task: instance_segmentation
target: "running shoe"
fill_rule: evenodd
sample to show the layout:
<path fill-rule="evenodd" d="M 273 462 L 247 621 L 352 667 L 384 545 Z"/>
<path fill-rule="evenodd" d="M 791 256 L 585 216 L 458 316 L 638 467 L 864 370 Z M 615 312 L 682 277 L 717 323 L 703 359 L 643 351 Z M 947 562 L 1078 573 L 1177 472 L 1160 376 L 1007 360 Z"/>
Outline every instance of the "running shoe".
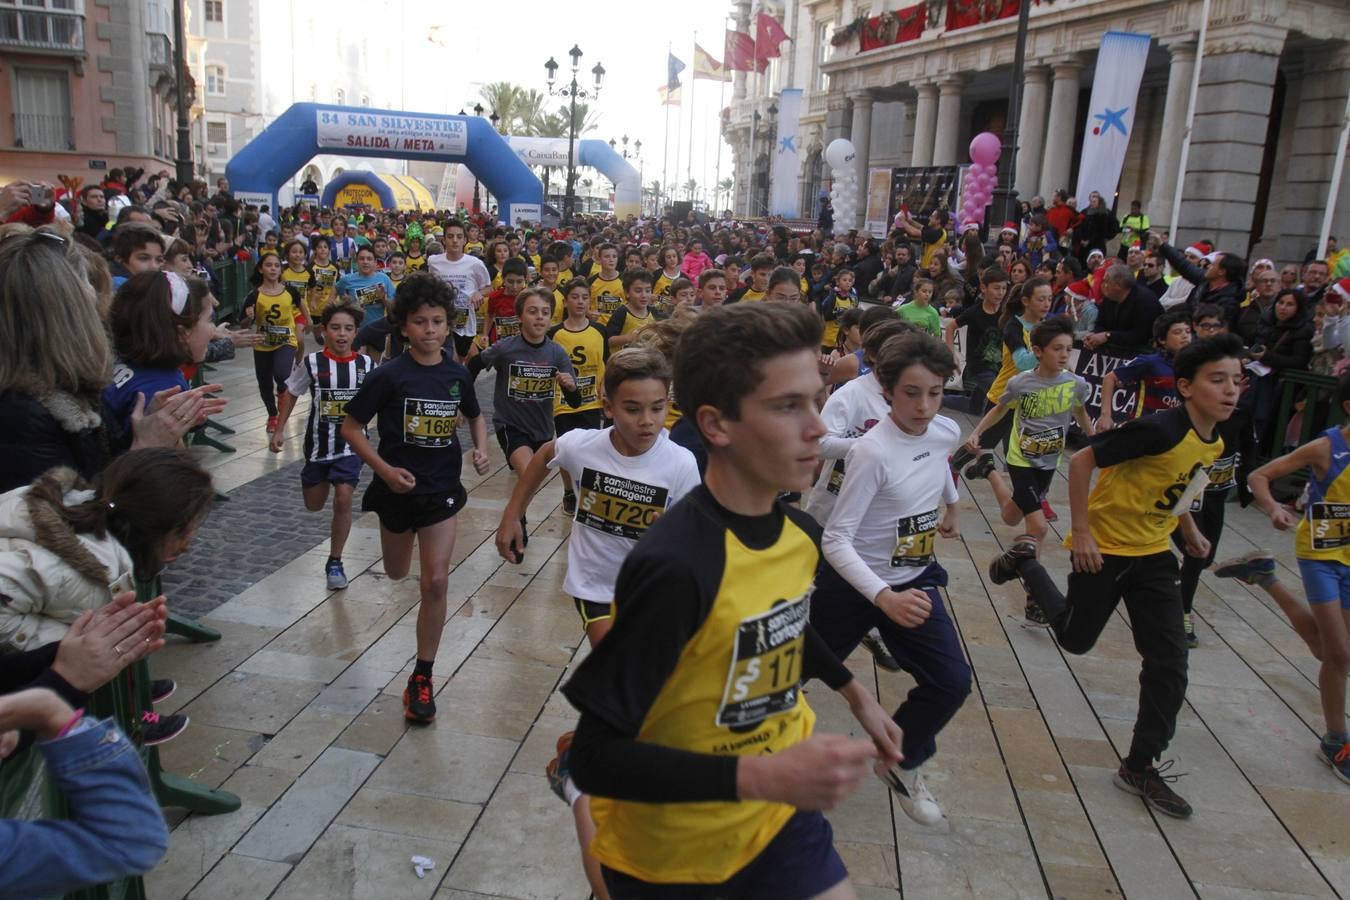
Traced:
<path fill-rule="evenodd" d="M 964 470 L 964 475 L 967 480 L 985 479 L 996 468 L 995 455 L 991 452 L 985 452 L 973 463 Z"/>
<path fill-rule="evenodd" d="M 556 755 L 546 766 L 546 775 L 551 789 L 562 801 L 567 802 L 565 786 L 570 776 L 570 748 L 575 732 L 569 731 L 560 736 L 556 743 Z"/>
<path fill-rule="evenodd" d="M 348 587 L 348 580 L 341 560 L 334 559 L 330 559 L 325 566 L 327 587 L 330 590 L 341 590 Z"/>
<path fill-rule="evenodd" d="M 1042 498 L 1040 502 L 1042 512 L 1045 519 L 1048 523 L 1056 522 L 1058 518 L 1057 514 L 1046 499 Z"/>
<path fill-rule="evenodd" d="M 268 417 L 266 424 L 266 432 L 270 434 L 275 432 L 277 430 L 278 420 L 277 416 L 273 415 Z"/>
<path fill-rule="evenodd" d="M 900 665 L 877 636 L 869 632 L 863 636 L 861 643 L 872 655 L 877 665 L 886 671 L 897 672 L 901 670 Z"/>
<path fill-rule="evenodd" d="M 949 465 L 954 473 L 971 462 L 977 457 L 977 453 L 969 449 L 968 445 L 963 443 L 949 459 Z"/>
<path fill-rule="evenodd" d="M 1003 584 L 1019 577 L 1018 569 L 1022 561 L 1036 558 L 1037 542 L 1028 535 L 1021 535 L 1007 551 L 994 558 L 989 565 L 989 579 L 995 584 Z"/>
<path fill-rule="evenodd" d="M 406 719 L 419 724 L 429 724 L 435 720 L 436 708 L 432 693 L 432 679 L 428 676 L 414 673 L 409 679 L 403 697 Z"/>
<path fill-rule="evenodd" d="M 1241 556 L 1218 563 L 1214 569 L 1214 576 L 1224 578 L 1232 578 L 1251 585 L 1264 586 L 1275 580 L 1275 561 L 1273 553 L 1268 550 L 1258 549 Z"/>
<path fill-rule="evenodd" d="M 889 786 L 906 814 L 917 823 L 927 826 L 939 824 L 943 818 L 942 810 L 929 790 L 918 768 L 908 770 L 902 769 L 897 763 L 879 777 Z"/>
<path fill-rule="evenodd" d="M 1187 647 L 1192 649 L 1198 647 L 1198 639 L 1195 632 L 1192 613 L 1183 613 L 1183 622 Z"/>
<path fill-rule="evenodd" d="M 1024 621 L 1029 626 L 1041 628 L 1049 628 L 1052 624 L 1048 615 L 1039 603 L 1028 596 L 1025 603 L 1024 612 Z"/>
<path fill-rule="evenodd" d="M 150 696 L 152 704 L 158 704 L 170 697 L 176 690 L 176 683 L 171 679 L 153 679 L 150 685 Z"/>
<path fill-rule="evenodd" d="M 576 497 L 574 492 L 570 491 L 564 491 L 562 498 L 562 510 L 566 516 L 570 517 L 574 515 L 576 511 Z"/>
<path fill-rule="evenodd" d="M 141 746 L 156 746 L 164 743 L 172 739 L 184 731 L 189 723 L 189 717 L 181 714 L 162 715 L 149 711 L 142 713 L 140 727 Z"/>
<path fill-rule="evenodd" d="M 1171 788 L 1170 784 L 1176 782 L 1185 773 L 1165 774 L 1173 766 L 1174 760 L 1168 760 L 1158 767 L 1149 766 L 1143 773 L 1128 771 L 1123 762 L 1112 780 L 1117 787 L 1129 793 L 1142 797 L 1147 805 L 1157 811 L 1175 818 L 1189 818 L 1193 812 L 1191 806 Z"/>
<path fill-rule="evenodd" d="M 1329 735 L 1322 737 L 1318 751 L 1318 758 L 1330 767 L 1333 773 L 1343 782 L 1350 784 L 1350 738 L 1345 735 L 1336 736 Z"/>

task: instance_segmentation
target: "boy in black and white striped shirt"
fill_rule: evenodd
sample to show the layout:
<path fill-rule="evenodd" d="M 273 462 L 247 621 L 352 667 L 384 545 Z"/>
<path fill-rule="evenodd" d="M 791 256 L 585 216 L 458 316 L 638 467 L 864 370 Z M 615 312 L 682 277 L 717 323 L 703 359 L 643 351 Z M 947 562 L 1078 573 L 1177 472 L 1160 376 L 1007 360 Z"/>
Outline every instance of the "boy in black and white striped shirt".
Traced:
<path fill-rule="evenodd" d="M 363 316 L 362 309 L 346 303 L 333 303 L 325 308 L 320 319 L 325 348 L 305 355 L 293 369 L 279 403 L 277 427 L 270 439 L 270 450 L 280 453 L 284 440 L 284 427 L 297 398 L 309 392 L 311 403 L 304 441 L 305 464 L 301 473 L 302 492 L 307 510 L 320 512 L 326 503 L 330 484 L 335 488 L 329 558 L 325 566 L 328 589 L 341 591 L 348 583 L 340 557 L 352 524 L 352 497 L 359 480 L 362 462 L 340 434 L 347 404 L 375 364 L 370 358 L 353 350 L 353 343 Z"/>

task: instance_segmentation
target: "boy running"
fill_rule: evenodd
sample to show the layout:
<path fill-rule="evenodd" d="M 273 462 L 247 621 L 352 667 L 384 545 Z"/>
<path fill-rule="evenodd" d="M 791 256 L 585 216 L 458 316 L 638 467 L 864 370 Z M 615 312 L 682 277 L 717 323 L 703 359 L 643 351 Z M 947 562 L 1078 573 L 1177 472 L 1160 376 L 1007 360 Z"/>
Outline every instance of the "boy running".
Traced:
<path fill-rule="evenodd" d="M 836 349 L 838 341 L 839 319 L 847 310 L 858 308 L 858 299 L 853 287 L 855 276 L 853 270 L 847 267 L 841 267 L 834 272 L 834 286 L 819 303 L 819 311 L 825 323 L 824 330 L 824 343 L 821 351 L 827 354 Z"/>
<path fill-rule="evenodd" d="M 591 846 L 612 897 L 695 898 L 845 898 L 853 895 L 821 809 L 831 808 L 854 789 L 876 759 L 887 767 L 900 760 L 898 730 L 879 704 L 830 653 L 807 622 L 808 598 L 819 555 L 812 521 L 777 498 L 781 489 L 804 490 L 813 474 L 822 426 L 813 404 L 821 388 L 816 352 L 822 331 L 817 315 L 800 306 L 747 304 L 707 310 L 682 335 L 674 382 L 681 407 L 695 422 L 710 453 L 706 480 L 660 518 L 624 562 L 614 588 L 615 626 L 562 690 L 582 713 L 569 758 L 577 788 L 591 795 L 598 835 Z M 814 717 L 799 688 L 810 677 L 820 677 L 844 696 L 872 742 L 811 734 Z"/>
<path fill-rule="evenodd" d="M 610 350 L 617 351 L 631 342 L 637 331 L 654 321 L 653 315 L 648 308 L 652 298 L 652 274 L 640 268 L 623 272 L 622 281 L 625 303 L 611 314 L 605 327 Z"/>
<path fill-rule="evenodd" d="M 420 607 L 416 627 L 417 653 L 415 667 L 403 696 L 405 718 L 422 725 L 433 721 L 436 713 L 432 681 L 433 667 L 446 619 L 448 578 L 456 531 L 456 516 L 468 498 L 461 481 L 461 449 L 455 426 L 461 413 L 469 419 L 474 448 L 471 459 L 478 474 L 487 473 L 486 432 L 470 374 L 444 349 L 456 305 L 454 289 L 430 274 L 419 274 L 408 277 L 396 296 L 391 316 L 409 342 L 405 353 L 371 371 L 348 404 L 340 436 L 376 474 L 363 499 L 363 510 L 376 512 L 380 520 L 382 555 L 387 576 L 399 580 L 409 573 L 414 540 L 419 552 Z M 364 425 L 378 414 L 379 452 L 366 437 Z"/>
<path fill-rule="evenodd" d="M 1076 421 L 1086 434 L 1091 432 L 1091 422 L 1084 405 L 1093 390 L 1086 380 L 1066 369 L 1073 346 L 1073 323 L 1062 316 L 1039 322 L 1031 331 L 1030 341 L 1038 366 L 1010 378 L 997 405 L 990 409 L 969 435 L 966 445 L 971 453 L 979 453 L 981 434 L 1013 410 L 1012 435 L 1007 456 L 1007 480 L 996 470 L 992 455 L 984 455 L 972 469 L 974 478 L 987 478 L 998 502 L 1002 521 L 1009 526 L 1024 523 L 1024 533 L 1039 545 L 1049 530 L 1042 507 L 1064 450 L 1069 422 Z M 1025 614 L 1029 623 L 1047 625 L 1043 613 L 1028 599 Z"/>
<path fill-rule="evenodd" d="M 341 557 L 352 523 L 352 496 L 359 482 L 362 461 L 342 437 L 341 428 L 348 404 L 375 365 L 370 357 L 354 351 L 354 341 L 363 315 L 360 309 L 350 304 L 336 304 L 326 307 L 320 318 L 324 349 L 305 355 L 292 371 L 278 402 L 278 424 L 269 441 L 269 450 L 279 454 L 285 442 L 284 429 L 297 398 L 309 392 L 311 401 L 304 441 L 305 464 L 300 477 L 305 507 L 312 512 L 323 510 L 332 484 L 334 497 L 330 536 L 330 552 L 325 568 L 328 590 L 342 590 L 349 586 Z"/>
<path fill-rule="evenodd" d="M 590 281 L 593 310 L 596 314 L 596 322 L 603 326 L 607 324 L 611 315 L 617 311 L 624 303 L 626 296 L 621 277 L 617 267 L 619 255 L 618 247 L 611 243 L 600 243 L 596 250 L 600 270 Z"/>
<path fill-rule="evenodd" d="M 1154 765 L 1171 740 L 1187 684 L 1187 655 L 1177 561 L 1169 549 L 1171 533 L 1181 527 L 1188 555 L 1204 557 L 1210 546 L 1189 513 L 1223 447 L 1216 426 L 1231 416 L 1240 391 L 1242 347 L 1235 337 L 1227 335 L 1191 344 L 1175 359 L 1176 386 L 1184 405 L 1133 421 L 1092 438 L 1090 445 L 1074 454 L 1068 467 L 1072 526 L 1067 539 L 1073 565 L 1065 595 L 1036 557 L 1036 543 L 1030 536 L 1020 536 L 1009 550 L 991 562 L 988 576 L 997 585 L 1020 577 L 1033 601 L 1043 610 L 1059 646 L 1071 654 L 1088 653 L 1123 599 L 1129 613 L 1135 645 L 1142 657 L 1139 704 L 1131 747 L 1113 779 L 1117 787 L 1142 797 L 1153 810 L 1178 818 L 1190 817 L 1192 809 Z M 1103 470 L 1094 486 L 1091 478 L 1097 469 Z"/>
<path fill-rule="evenodd" d="M 479 337 L 489 345 L 520 333 L 520 320 L 516 313 L 516 297 L 525 286 L 527 271 L 525 260 L 515 257 L 506 260 L 501 269 L 501 286 L 490 293 L 485 301 L 482 317 L 482 327 L 484 334 Z"/>
<path fill-rule="evenodd" d="M 1096 428 L 1098 433 L 1109 430 L 1115 426 L 1111 399 L 1118 387 L 1137 391 L 1133 407 L 1135 418 L 1181 405 L 1181 400 L 1176 391 L 1173 361 L 1177 353 L 1192 341 L 1192 331 L 1189 312 L 1184 309 L 1175 309 L 1165 313 L 1153 322 L 1154 341 L 1158 349 L 1153 353 L 1142 355 L 1128 361 L 1105 375 L 1102 384 L 1101 396 L 1103 400 Z"/>
<path fill-rule="evenodd" d="M 568 406 L 560 388 L 554 392 L 554 426 L 558 438 L 575 429 L 597 429 L 601 427 L 601 403 L 597 387 L 603 383 L 609 354 L 609 346 L 604 330 L 589 319 L 589 287 L 584 279 L 576 278 L 566 285 L 566 316 L 562 322 L 549 329 L 548 336 L 566 351 L 575 372 L 576 389 L 582 402 L 575 408 Z M 571 517 L 576 511 L 576 500 L 571 477 L 566 469 L 561 469 L 564 488 L 562 503 L 563 513 Z"/>
<path fill-rule="evenodd" d="M 925 333 L 891 336 L 880 349 L 873 374 L 889 405 L 885 416 L 853 444 L 846 457 L 846 472 L 821 542 L 827 564 L 818 574 L 811 605 L 811 622 L 835 656 L 845 660 L 871 628 L 877 628 L 892 657 L 918 682 L 893 717 L 903 736 L 903 760 L 878 773 L 891 788 L 905 813 L 919 824 L 937 825 L 944 814 L 925 784 L 920 767 L 936 753 L 936 736 L 961 706 L 970 690 L 970 671 L 962 653 L 961 642 L 937 588 L 947 585 L 947 573 L 934 557 L 936 536 L 955 538 L 959 533 L 958 514 L 947 459 L 960 441 L 960 429 L 953 420 L 939 415 L 945 381 L 955 370 L 955 359 L 941 341 Z"/>
<path fill-rule="evenodd" d="M 1347 731 L 1345 713 L 1346 681 L 1350 668 L 1350 473 L 1350 425 L 1329 427 L 1320 437 L 1262 466 L 1247 476 L 1256 504 L 1269 515 L 1272 525 L 1282 532 L 1294 527 L 1296 556 L 1311 614 L 1294 600 L 1288 607 L 1275 592 L 1275 561 L 1267 550 L 1219 565 L 1215 575 L 1233 577 L 1265 587 L 1289 615 L 1292 624 L 1320 661 L 1319 690 L 1327 730 L 1316 753 L 1341 781 L 1350 783 L 1350 735 Z M 1306 467 L 1311 473 L 1304 510 L 1301 516 L 1274 500 L 1269 483 Z M 1350 413 L 1350 372 L 1341 375 L 1335 400 L 1342 410 Z"/>

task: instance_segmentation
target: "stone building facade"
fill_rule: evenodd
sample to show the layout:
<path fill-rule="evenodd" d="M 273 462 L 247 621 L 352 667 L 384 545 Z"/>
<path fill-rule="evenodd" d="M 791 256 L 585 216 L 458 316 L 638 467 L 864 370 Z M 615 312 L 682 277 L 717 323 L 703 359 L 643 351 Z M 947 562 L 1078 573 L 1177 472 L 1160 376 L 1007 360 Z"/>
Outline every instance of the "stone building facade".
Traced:
<path fill-rule="evenodd" d="M 1343 0 L 1212 0 L 1177 239 L 1208 238 L 1233 252 L 1300 261 L 1317 240 L 1350 89 L 1350 23 Z M 774 97 L 785 87 L 805 90 L 797 145 L 806 149 L 798 177 L 801 216 L 813 217 L 818 194 L 829 181 L 820 153 L 835 137 L 850 137 L 857 148 L 860 178 L 872 167 L 964 164 L 970 137 L 983 130 L 1001 131 L 1006 120 L 1018 22 L 1014 15 L 947 31 L 950 0 L 924 2 L 922 31 L 915 39 L 863 51 L 857 38 L 835 41 L 834 36 L 861 18 L 891 11 L 895 5 L 866 7 L 856 0 L 786 0 L 785 5 L 763 7 L 783 21 L 793 40 L 794 65 L 761 75 L 738 73 L 736 96 L 724 117 L 724 132 L 734 152 L 738 188 L 734 208 L 738 215 L 756 214 L 753 187 L 766 179 Z M 1015 187 L 1023 198 L 1074 188 L 1098 47 L 1107 30 L 1139 32 L 1153 37 L 1135 114 L 1134 128 L 1118 191 L 1120 215 L 1138 198 L 1156 226 L 1168 229 L 1194 69 L 1203 0 L 1042 0 L 1030 10 Z M 1332 234 L 1350 227 L 1350 179 L 1339 193 Z M 732 7 L 738 27 L 748 31 L 761 7 L 745 0 Z M 751 132 L 757 122 L 756 150 L 751 160 Z"/>

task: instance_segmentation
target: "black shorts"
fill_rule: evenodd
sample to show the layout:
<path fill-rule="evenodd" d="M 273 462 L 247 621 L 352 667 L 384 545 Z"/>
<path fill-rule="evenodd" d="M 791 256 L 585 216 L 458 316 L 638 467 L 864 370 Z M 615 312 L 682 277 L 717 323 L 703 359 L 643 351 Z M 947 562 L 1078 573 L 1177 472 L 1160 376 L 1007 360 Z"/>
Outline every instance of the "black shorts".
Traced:
<path fill-rule="evenodd" d="M 719 884 L 684 884 L 647 882 L 602 865 L 602 874 L 612 897 L 618 900 L 735 900 L 739 898 L 773 898 L 777 900 L 800 900 L 817 896 L 844 881 L 848 873 L 832 842 L 833 834 L 830 824 L 820 812 L 796 811 L 762 851 L 729 879 Z"/>
<path fill-rule="evenodd" d="M 441 492 L 410 494 L 397 494 L 380 477 L 374 477 L 363 496 L 362 511 L 376 513 L 383 529 L 400 534 L 436 525 L 456 515 L 467 503 L 467 493 L 463 486 L 458 484 L 449 492 Z"/>
<path fill-rule="evenodd" d="M 321 462 L 307 461 L 300 473 L 302 488 L 308 488 L 326 482 L 336 485 L 346 484 L 354 487 L 358 484 L 363 463 L 359 457 L 353 454 L 333 460 Z"/>
<path fill-rule="evenodd" d="M 1013 501 L 1024 516 L 1036 512 L 1042 512 L 1042 501 L 1046 496 L 1055 474 L 1055 470 L 1045 470 L 1015 465 L 1008 465 L 1007 472 L 1011 485 Z"/>
<path fill-rule="evenodd" d="M 472 335 L 462 335 L 456 333 L 452 334 L 455 351 L 460 360 L 464 360 L 474 341 L 476 336 Z"/>
<path fill-rule="evenodd" d="M 496 437 L 509 465 L 511 457 L 514 451 L 522 447 L 527 447 L 533 452 L 539 450 L 548 440 L 535 440 L 523 432 L 509 425 L 498 425 L 495 430 Z"/>
<path fill-rule="evenodd" d="M 598 409 L 559 414 L 554 417 L 555 431 L 556 435 L 560 436 L 572 430 L 597 429 L 601 428 L 602 412 Z"/>
<path fill-rule="evenodd" d="M 600 603 L 579 598 L 573 598 L 578 612 L 581 617 L 584 628 L 598 621 L 611 619 L 613 614 L 612 604 Z"/>

